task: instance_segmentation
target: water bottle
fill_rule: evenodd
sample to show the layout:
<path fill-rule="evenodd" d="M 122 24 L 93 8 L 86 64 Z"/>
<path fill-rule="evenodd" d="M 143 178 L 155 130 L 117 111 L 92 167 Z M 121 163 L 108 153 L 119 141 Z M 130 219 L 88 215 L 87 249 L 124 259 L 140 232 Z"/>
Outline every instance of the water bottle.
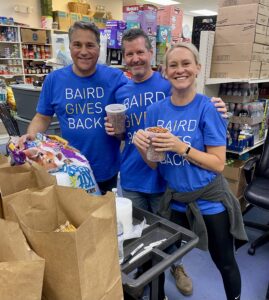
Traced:
<path fill-rule="evenodd" d="M 123 262 L 124 258 L 123 242 L 124 242 L 123 230 L 123 226 L 121 222 L 117 221 L 117 231 L 118 245 L 119 261 L 120 265 Z"/>

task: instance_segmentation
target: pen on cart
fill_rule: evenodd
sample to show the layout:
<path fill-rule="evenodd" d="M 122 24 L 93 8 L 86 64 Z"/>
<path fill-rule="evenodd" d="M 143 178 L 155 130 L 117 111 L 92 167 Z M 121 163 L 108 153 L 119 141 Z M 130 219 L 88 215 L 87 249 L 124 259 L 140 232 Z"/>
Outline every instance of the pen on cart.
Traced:
<path fill-rule="evenodd" d="M 136 247 L 130 254 L 125 257 L 122 263 L 122 264 L 125 263 L 131 259 L 140 249 L 144 247 L 144 244 L 142 243 Z"/>

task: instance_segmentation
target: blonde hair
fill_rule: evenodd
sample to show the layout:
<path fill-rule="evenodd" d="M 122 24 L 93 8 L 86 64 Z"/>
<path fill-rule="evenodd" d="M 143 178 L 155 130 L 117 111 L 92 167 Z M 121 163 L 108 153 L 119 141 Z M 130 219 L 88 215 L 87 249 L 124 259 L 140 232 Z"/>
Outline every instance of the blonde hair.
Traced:
<path fill-rule="evenodd" d="M 184 42 L 180 42 L 173 45 L 167 50 L 165 55 L 164 60 L 165 70 L 167 67 L 167 60 L 169 55 L 174 49 L 179 48 L 185 48 L 189 50 L 193 55 L 196 63 L 198 65 L 200 65 L 200 62 L 199 53 L 196 47 L 191 43 Z"/>

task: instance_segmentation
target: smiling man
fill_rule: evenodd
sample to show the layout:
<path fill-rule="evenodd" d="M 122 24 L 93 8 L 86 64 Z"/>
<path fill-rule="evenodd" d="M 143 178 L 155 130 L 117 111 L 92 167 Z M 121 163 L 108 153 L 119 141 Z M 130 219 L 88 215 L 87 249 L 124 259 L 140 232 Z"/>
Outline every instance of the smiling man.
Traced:
<path fill-rule="evenodd" d="M 28 134 L 21 137 L 20 142 L 21 149 L 26 139 L 34 139 L 37 132 L 45 132 L 50 125 L 53 115 L 56 114 L 60 124 L 62 135 L 72 146 L 78 149 L 86 156 L 90 163 L 100 190 L 104 193 L 116 186 L 119 167 L 119 148 L 120 142 L 116 139 L 107 135 L 104 128 L 105 106 L 116 102 L 115 97 L 116 91 L 123 85 L 127 83 L 127 79 L 124 75 L 122 71 L 102 65 L 97 64 L 100 51 L 100 35 L 99 30 L 94 24 L 80 21 L 73 24 L 69 30 L 70 52 L 73 60 L 73 64 L 53 72 L 47 76 L 43 85 L 37 108 L 37 113 L 33 119 L 27 130 Z"/>

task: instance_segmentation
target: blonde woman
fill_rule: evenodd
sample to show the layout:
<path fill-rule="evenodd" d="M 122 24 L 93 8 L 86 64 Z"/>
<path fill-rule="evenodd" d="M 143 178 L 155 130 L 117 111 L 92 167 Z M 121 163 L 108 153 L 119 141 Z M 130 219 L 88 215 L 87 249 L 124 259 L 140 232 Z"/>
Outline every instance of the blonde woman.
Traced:
<path fill-rule="evenodd" d="M 147 111 L 146 127 L 158 126 L 168 129 L 168 133 L 159 133 L 151 140 L 157 151 L 166 151 L 166 159 L 159 164 L 146 160 L 146 152 L 150 142 L 147 132 L 140 129 L 134 137 L 134 143 L 144 159 L 152 168 L 158 167 L 161 174 L 168 184 L 168 188 L 161 203 L 160 213 L 182 226 L 189 227 L 196 232 L 200 239 L 198 247 L 204 250 L 208 249 L 214 262 L 221 274 L 226 294 L 228 300 L 240 300 L 241 288 L 241 282 L 240 273 L 234 255 L 234 238 L 245 240 L 247 236 L 244 230 L 240 208 L 238 202 L 231 193 L 225 180 L 221 174 L 224 168 L 226 147 L 226 135 L 227 121 L 221 117 L 212 104 L 209 97 L 196 93 L 196 78 L 200 71 L 199 55 L 197 50 L 191 43 L 179 43 L 167 51 L 165 73 L 173 88 L 172 95 L 161 101 L 150 106 Z"/>

